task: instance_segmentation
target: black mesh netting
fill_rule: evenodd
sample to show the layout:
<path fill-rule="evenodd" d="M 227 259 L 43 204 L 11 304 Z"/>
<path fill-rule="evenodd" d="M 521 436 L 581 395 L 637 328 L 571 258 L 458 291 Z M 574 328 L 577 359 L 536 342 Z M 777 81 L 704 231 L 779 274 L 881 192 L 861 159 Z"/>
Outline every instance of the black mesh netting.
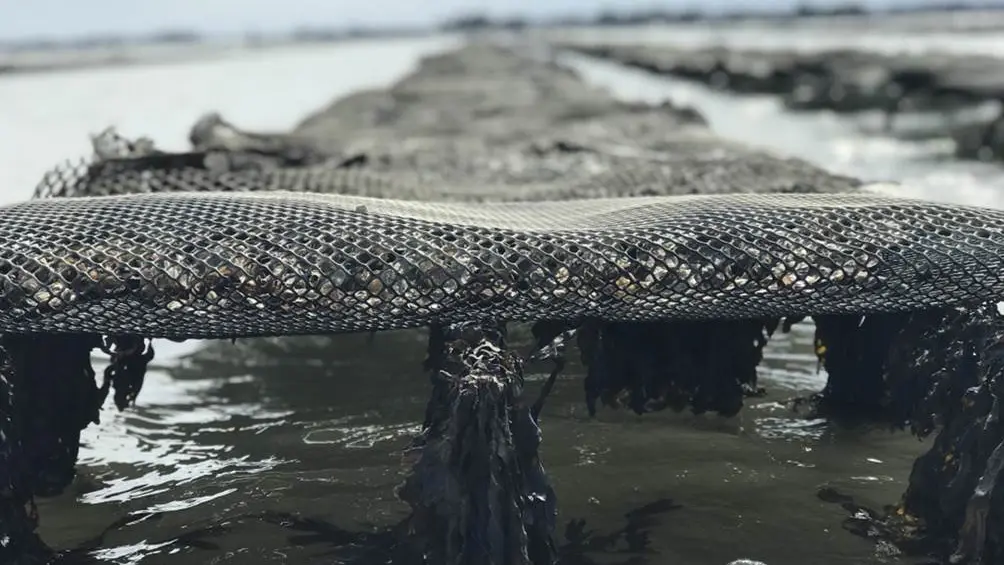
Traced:
<path fill-rule="evenodd" d="M 332 195 L 249 194 L 227 195 L 213 193 L 42 200 L 0 209 L 0 332 L 79 332 L 183 338 L 212 338 L 393 329 L 472 320 L 602 319 L 616 321 L 743 319 L 800 314 L 851 314 L 904 311 L 987 300 L 1003 291 L 1004 213 L 858 195 L 693 197 L 586 200 L 564 203 L 455 205 L 351 198 Z"/>
<path fill-rule="evenodd" d="M 159 151 L 149 140 L 129 141 L 109 130 L 94 139 L 96 158 L 46 173 L 33 200 L 0 209 L 0 327 L 6 350 L 0 430 L 0 530 L 23 547 L 34 529 L 31 497 L 56 492 L 72 479 L 80 432 L 113 386 L 120 408 L 135 400 L 152 353 L 144 338 L 217 338 L 337 333 L 434 326 L 431 368 L 437 379 L 423 438 L 423 457 L 401 494 L 415 509 L 412 526 L 424 536 L 417 552 L 442 563 L 551 563 L 554 501 L 537 453 L 540 400 L 530 408 L 520 403 L 522 361 L 505 350 L 504 322 L 535 321 L 536 355 L 563 365 L 564 340 L 577 330 L 589 406 L 626 404 L 639 413 L 666 408 L 736 414 L 745 396 L 757 394 L 756 369 L 764 343 L 776 329 L 808 316 L 816 319 L 819 350 L 831 379 L 815 406 L 825 414 L 862 413 L 927 435 L 961 397 L 956 383 L 979 377 L 989 384 L 997 373 L 913 364 L 952 332 L 975 326 L 996 329 L 994 314 L 983 307 L 1004 292 L 1004 212 L 883 197 L 798 160 L 783 159 L 717 139 L 696 112 L 671 105 L 623 104 L 538 55 L 479 45 L 424 60 L 418 71 L 389 89 L 351 96 L 314 115 L 289 134 L 244 133 L 213 114 L 197 121 L 189 153 Z M 996 483 L 982 474 L 997 470 L 998 429 L 993 426 L 954 473 L 917 475 L 927 492 L 976 493 L 970 506 L 929 503 L 914 493 L 904 503 L 938 534 L 961 543 L 958 554 L 989 563 L 999 555 L 999 509 L 987 501 Z M 954 445 L 997 400 L 942 430 L 940 442 Z M 87 359 L 93 347 L 113 354 L 103 385 L 96 385 Z M 67 385 L 56 395 L 42 389 L 57 380 Z M 962 341 L 981 351 L 984 343 L 971 336 Z"/>

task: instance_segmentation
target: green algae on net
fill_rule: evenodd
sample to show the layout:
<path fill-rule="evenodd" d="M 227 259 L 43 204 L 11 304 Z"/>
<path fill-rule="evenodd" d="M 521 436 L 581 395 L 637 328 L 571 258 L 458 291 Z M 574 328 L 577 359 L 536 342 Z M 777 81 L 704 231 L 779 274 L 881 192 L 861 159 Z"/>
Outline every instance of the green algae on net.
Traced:
<path fill-rule="evenodd" d="M 638 413 L 667 409 L 736 414 L 747 396 L 760 394 L 756 372 L 766 340 L 807 315 L 817 323 L 817 351 L 830 379 L 811 405 L 836 423 L 863 418 L 938 436 L 931 451 L 917 462 L 902 504 L 871 523 L 903 547 L 936 552 L 961 562 L 992 564 L 1001 559 L 1001 511 L 993 496 L 1002 465 L 997 342 L 1004 338 L 999 313 L 990 304 L 1003 290 L 1001 213 L 865 195 L 858 182 L 716 139 L 701 121 L 671 106 L 626 105 L 527 55 L 480 44 L 425 60 L 415 74 L 373 99 L 351 97 L 312 117 L 289 136 L 246 135 L 214 118 L 197 123 L 192 152 L 174 155 L 106 134 L 95 139 L 98 162 L 46 175 L 34 201 L 0 210 L 0 273 L 4 361 L 0 384 L 0 512 L 5 560 L 48 558 L 35 530 L 34 497 L 59 493 L 73 479 L 80 434 L 113 388 L 120 409 L 135 400 L 152 353 L 145 339 L 329 333 L 431 326 L 427 369 L 434 383 L 412 473 L 398 495 L 413 508 L 402 533 L 400 561 L 549 565 L 563 555 L 553 538 L 557 504 L 539 455 L 539 415 L 549 384 L 533 403 L 524 399 L 522 368 L 526 360 L 550 360 L 559 371 L 573 336 L 586 369 L 585 392 L 589 409 L 626 404 Z M 506 322 L 535 321 L 531 351 L 518 354 L 508 344 Z M 95 385 L 88 353 L 98 347 L 113 356 L 101 385 Z M 400 200 L 302 194 L 324 192 L 374 195 Z M 542 202 L 500 204 L 532 193 Z M 230 194 L 281 189 L 300 193 Z"/>

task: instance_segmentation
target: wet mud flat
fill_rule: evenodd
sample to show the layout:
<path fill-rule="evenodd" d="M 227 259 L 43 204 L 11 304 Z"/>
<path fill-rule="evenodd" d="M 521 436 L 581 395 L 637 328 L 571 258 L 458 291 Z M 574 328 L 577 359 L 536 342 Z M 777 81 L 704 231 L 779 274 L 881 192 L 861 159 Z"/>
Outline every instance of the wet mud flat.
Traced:
<path fill-rule="evenodd" d="M 1004 97 L 1004 61 L 996 57 L 952 54 L 887 54 L 851 50 L 811 52 L 725 48 L 703 48 L 695 49 L 648 45 L 591 45 L 586 42 L 568 42 L 561 47 L 648 71 L 699 82 L 720 89 L 741 94 L 779 95 L 787 108 L 798 111 L 826 110 L 841 113 L 879 112 L 885 115 L 885 129 L 897 136 L 896 117 L 905 114 L 924 114 L 940 116 L 931 126 L 903 131 L 899 135 L 914 139 L 929 137 L 950 137 L 955 141 L 957 158 L 995 161 L 1003 158 L 1000 118 L 967 118 L 961 113 L 1001 102 Z"/>
<path fill-rule="evenodd" d="M 229 509 L 215 529 L 179 538 L 179 549 L 213 551 L 212 532 L 248 522 L 276 537 L 274 525 L 333 546 L 330 550 L 359 562 L 572 563 L 606 549 L 625 562 L 657 562 L 674 553 L 673 527 L 661 528 L 658 554 L 646 533 L 663 513 L 686 511 L 664 496 L 664 478 L 634 470 L 639 492 L 624 513 L 628 523 L 607 535 L 588 532 L 574 519 L 559 533 L 556 492 L 573 493 L 576 475 L 586 490 L 600 487 L 584 475 L 603 472 L 598 464 L 583 472 L 567 468 L 560 488 L 548 474 L 548 406 L 598 418 L 615 411 L 643 414 L 637 433 L 611 432 L 623 446 L 638 441 L 633 458 L 682 430 L 658 427 L 674 412 L 737 417 L 746 401 L 763 397 L 757 371 L 771 340 L 783 339 L 802 318 L 643 323 L 590 320 L 516 326 L 472 310 L 471 323 L 436 324 L 419 337 L 407 332 L 400 356 L 417 370 L 421 358 L 430 380 L 427 403 L 421 422 L 408 462 L 393 466 L 376 453 L 391 480 L 405 476 L 398 501 L 380 487 L 379 527 L 350 532 L 296 513 L 269 511 L 270 500 L 252 499 L 251 508 Z M 217 115 L 208 115 L 193 127 L 191 152 L 163 153 L 150 140 L 126 141 L 109 132 L 95 139 L 97 161 L 48 174 L 37 192 L 40 198 L 94 196 L 139 192 L 280 190 L 391 197 L 405 200 L 486 202 L 733 193 L 846 193 L 862 189 L 856 180 L 832 175 L 799 160 L 780 157 L 716 138 L 693 109 L 621 103 L 550 61 L 549 52 L 479 44 L 424 60 L 417 71 L 390 88 L 346 97 L 310 116 L 290 134 L 244 132 Z M 908 428 L 921 437 L 939 432 L 934 448 L 918 461 L 903 501 L 884 512 L 870 510 L 831 488 L 817 494 L 847 519 L 847 527 L 879 544 L 882 559 L 908 552 L 972 563 L 993 563 L 1000 557 L 1000 512 L 995 487 L 998 468 L 997 375 L 992 364 L 993 312 L 977 308 L 887 315 L 817 316 L 810 348 L 830 377 L 821 393 L 789 407 L 844 428 L 863 422 L 886 428 Z M 80 431 L 111 392 L 124 409 L 136 400 L 150 354 L 138 336 L 114 336 L 100 346 L 113 354 L 106 387 L 95 391 L 88 357 L 95 340 L 45 336 L 27 343 L 11 335 L 4 339 L 14 361 L 3 382 L 26 383 L 25 375 L 45 374 L 79 388 L 49 396 L 38 387 L 26 397 L 52 415 L 73 407 L 73 418 L 32 419 L 33 410 L 8 411 L 0 469 L 12 488 L 5 494 L 3 524 L 14 543 L 2 549 L 25 563 L 47 559 L 25 503 L 62 492 L 72 482 Z M 342 301 L 350 291 L 354 305 L 397 294 L 432 310 L 457 291 L 432 263 L 417 275 L 393 279 L 364 276 L 395 259 L 376 255 L 362 244 L 357 263 L 374 265 L 335 282 Z M 200 373 L 222 370 L 235 359 L 321 358 L 349 338 L 275 338 L 241 347 L 218 342 L 202 351 Z M 559 289 L 531 283 L 544 259 L 503 238 L 499 254 L 524 276 L 516 291 L 567 294 L 574 272 L 556 267 Z M 691 528 L 700 543 L 679 540 L 681 558 L 711 564 L 742 556 L 745 547 L 710 543 Z M 604 293 L 647 292 L 664 276 L 657 263 L 634 257 L 643 270 L 617 278 Z M 583 391 L 581 404 L 546 395 L 565 364 L 580 376 L 560 388 Z M 598 432 L 582 416 L 557 425 L 556 439 Z M 776 276 L 792 285 L 809 276 L 795 259 Z M 721 437 L 723 451 L 753 452 L 735 431 Z M 771 492 L 788 501 L 811 495 L 773 483 Z M 728 498 L 706 490 L 701 505 L 727 507 Z M 543 366 L 542 395 L 524 367 Z M 697 276 L 688 264 L 675 265 L 680 282 Z M 572 442 L 555 442 L 554 460 L 567 456 Z M 801 523 L 782 523 L 778 529 L 797 537 Z M 75 353 L 57 362 L 45 353 L 64 349 Z M 856 562 L 852 551 L 822 562 Z M 432 287 L 413 298 L 419 281 Z M 771 564 L 792 562 L 775 552 Z M 79 398 L 92 398 L 81 414 Z M 371 371 L 399 370 L 377 364 Z M 682 449 L 666 457 L 689 457 Z"/>

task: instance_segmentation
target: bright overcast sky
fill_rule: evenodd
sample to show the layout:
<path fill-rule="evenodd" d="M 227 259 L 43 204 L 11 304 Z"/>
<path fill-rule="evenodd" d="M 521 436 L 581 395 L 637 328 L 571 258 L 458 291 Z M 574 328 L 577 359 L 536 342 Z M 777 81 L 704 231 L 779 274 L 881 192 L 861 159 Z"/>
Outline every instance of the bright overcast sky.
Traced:
<path fill-rule="evenodd" d="M 699 6 L 708 9 L 749 5 L 784 8 L 797 4 L 798 0 L 378 0 L 0 0 L 0 40 L 46 37 L 55 38 L 110 33 L 139 33 L 167 29 L 191 29 L 211 33 L 227 33 L 254 30 L 269 32 L 287 30 L 301 25 L 343 27 L 362 25 L 423 24 L 433 23 L 460 12 L 486 12 L 495 15 L 549 16 L 559 14 L 592 14 L 606 7 L 614 7 L 618 10 L 655 7 L 681 8 Z M 938 0 L 864 0 L 864 4 L 875 6 L 932 3 Z M 840 4 L 837 0 L 809 0 L 812 5 Z"/>

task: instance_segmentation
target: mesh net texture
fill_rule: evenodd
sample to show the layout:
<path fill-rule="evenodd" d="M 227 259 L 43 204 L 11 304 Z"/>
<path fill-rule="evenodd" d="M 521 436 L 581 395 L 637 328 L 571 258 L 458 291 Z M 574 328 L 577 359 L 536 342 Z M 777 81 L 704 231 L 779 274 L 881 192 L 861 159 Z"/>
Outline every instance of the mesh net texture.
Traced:
<path fill-rule="evenodd" d="M 379 330 L 476 319 L 536 320 L 597 318 L 622 321 L 739 319 L 809 314 L 904 311 L 986 300 L 1002 293 L 1003 213 L 864 195 L 746 195 L 577 200 L 572 202 L 453 204 L 272 192 L 249 194 L 167 194 L 34 201 L 0 210 L 1 332 L 133 333 L 153 337 L 225 337 Z"/>
<path fill-rule="evenodd" d="M 380 330 L 476 320 L 721 320 L 821 314 L 892 312 L 987 301 L 1001 294 L 1001 212 L 881 197 L 859 190 L 860 182 L 828 174 L 801 161 L 779 158 L 713 137 L 697 114 L 671 105 L 623 104 L 550 63 L 487 45 L 425 59 L 419 70 L 386 92 L 343 99 L 286 135 L 245 134 L 211 114 L 193 127 L 191 152 L 160 152 L 147 141 L 126 143 L 109 132 L 95 138 L 96 161 L 57 168 L 45 176 L 32 201 L 0 209 L 0 332 L 77 332 L 181 338 L 207 338 Z"/>

